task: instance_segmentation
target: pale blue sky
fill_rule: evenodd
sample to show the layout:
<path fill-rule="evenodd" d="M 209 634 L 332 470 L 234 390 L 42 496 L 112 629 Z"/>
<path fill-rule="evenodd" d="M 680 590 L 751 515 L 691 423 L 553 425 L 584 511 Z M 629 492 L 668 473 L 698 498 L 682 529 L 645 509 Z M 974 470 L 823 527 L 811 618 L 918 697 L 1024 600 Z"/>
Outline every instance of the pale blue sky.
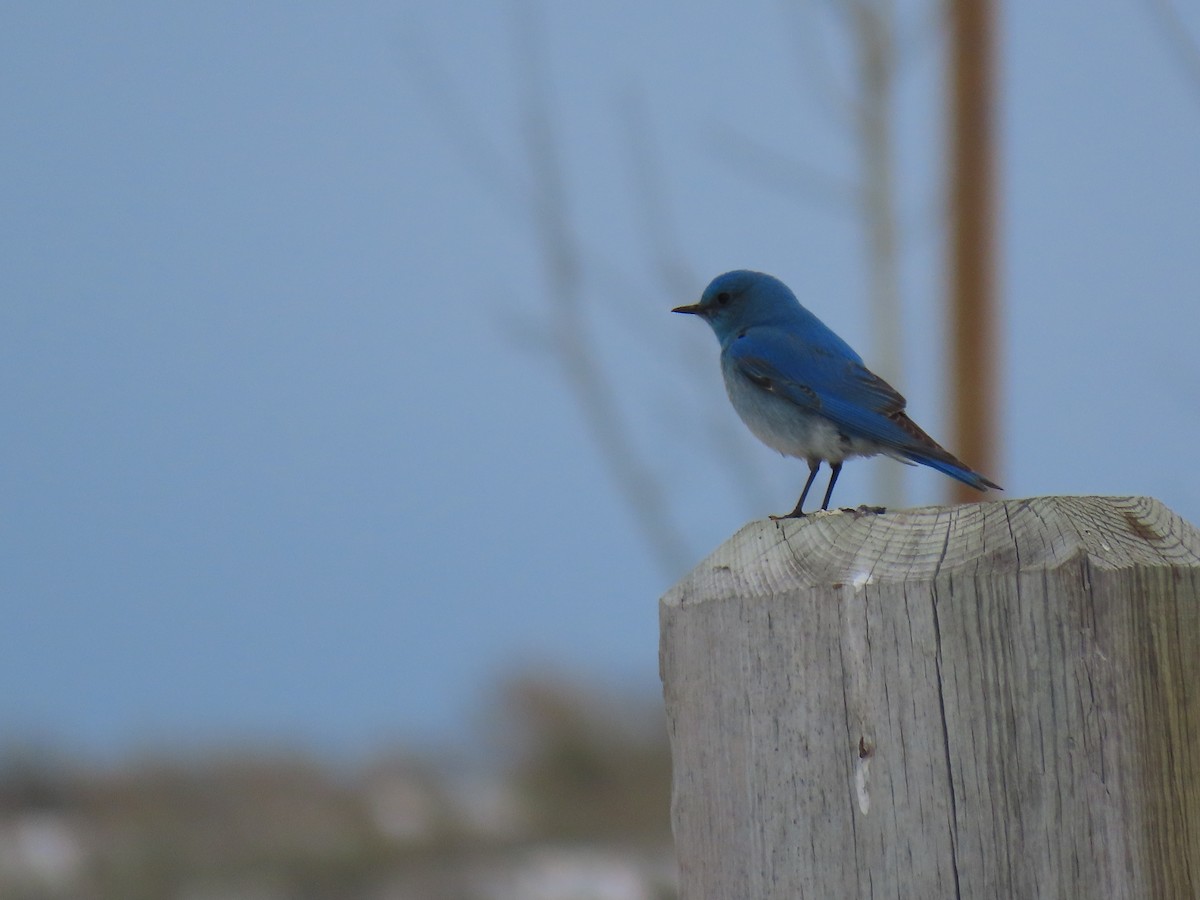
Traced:
<path fill-rule="evenodd" d="M 0 183 L 6 222 L 0 240 L 0 400 L 6 431 L 0 461 L 0 741 L 47 741 L 76 753 L 108 755 L 151 746 L 294 741 L 323 752 L 359 754 L 393 738 L 427 744 L 459 737 L 499 677 L 527 666 L 552 666 L 652 693 L 657 690 L 657 597 L 679 574 L 657 565 L 536 334 L 548 304 L 543 261 L 530 221 L 509 3 L 375 4 L 5 4 L 0 38 Z M 546 4 L 547 65 L 575 232 L 586 247 L 589 318 L 640 454 L 662 488 L 694 562 L 751 518 L 791 508 L 805 470 L 742 437 L 736 460 L 753 468 L 755 490 L 740 488 L 701 420 L 736 425 L 719 383 L 715 342 L 700 324 L 667 313 L 729 267 L 771 270 L 870 360 L 860 236 L 850 211 L 763 178 L 721 148 L 743 139 L 844 182 L 855 177 L 855 147 L 810 78 L 813 49 L 827 48 L 838 80 L 847 68 L 836 31 L 783 3 Z M 1200 359 L 1200 93 L 1142 2 L 1108 0 L 1087 7 L 1009 3 L 1002 29 L 1003 468 L 992 474 L 1013 497 L 1059 493 L 1149 494 L 1200 522 Z M 914 418 L 944 439 L 938 251 L 938 45 L 911 16 L 899 122 L 905 233 L 905 392 Z M 628 109 L 634 97 L 645 115 L 644 136 L 660 158 L 678 251 L 694 282 L 678 297 L 656 275 L 636 193 Z M 870 501 L 870 463 L 846 468 L 837 499 L 848 504 Z M 913 503 L 939 502 L 945 481 L 922 471 L 908 481 Z M 487 143 L 483 167 L 448 121 Z"/>

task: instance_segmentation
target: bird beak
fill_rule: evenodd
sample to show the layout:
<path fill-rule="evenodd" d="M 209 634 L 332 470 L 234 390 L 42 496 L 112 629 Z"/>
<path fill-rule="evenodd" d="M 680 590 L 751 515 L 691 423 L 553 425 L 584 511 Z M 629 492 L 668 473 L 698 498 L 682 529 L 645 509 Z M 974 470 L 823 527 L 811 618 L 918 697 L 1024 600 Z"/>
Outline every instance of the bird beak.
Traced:
<path fill-rule="evenodd" d="M 676 313 L 693 314 L 702 316 L 706 313 L 704 307 L 700 304 L 692 304 L 676 307 L 670 311 Z"/>

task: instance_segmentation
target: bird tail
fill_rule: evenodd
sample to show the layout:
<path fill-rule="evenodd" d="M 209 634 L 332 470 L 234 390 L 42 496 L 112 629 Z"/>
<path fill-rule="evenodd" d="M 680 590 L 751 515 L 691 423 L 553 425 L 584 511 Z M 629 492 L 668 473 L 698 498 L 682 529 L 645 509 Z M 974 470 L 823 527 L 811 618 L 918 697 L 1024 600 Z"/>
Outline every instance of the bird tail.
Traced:
<path fill-rule="evenodd" d="M 905 431 L 912 441 L 910 445 L 900 449 L 901 454 L 914 462 L 927 466 L 981 491 L 990 489 L 1003 490 L 1000 486 L 967 466 L 943 448 L 901 411 L 893 414 L 890 418 Z"/>
<path fill-rule="evenodd" d="M 951 457 L 946 460 L 923 454 L 919 451 L 911 451 L 904 454 L 915 462 L 925 465 L 956 479 L 980 491 L 985 491 L 989 489 L 1002 490 L 1000 486 Z"/>

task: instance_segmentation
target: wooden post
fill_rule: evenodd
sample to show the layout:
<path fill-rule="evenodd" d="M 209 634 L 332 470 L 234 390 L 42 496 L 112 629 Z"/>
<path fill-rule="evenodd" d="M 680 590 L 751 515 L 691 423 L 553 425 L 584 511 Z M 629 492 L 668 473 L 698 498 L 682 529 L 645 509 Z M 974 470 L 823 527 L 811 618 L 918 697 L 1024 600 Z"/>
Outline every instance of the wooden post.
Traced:
<path fill-rule="evenodd" d="M 1037 898 L 1200 898 L 1200 532 L 1155 500 L 1140 498 L 1052 497 L 869 515 L 840 513 L 746 526 L 661 599 L 661 666 L 674 762 L 673 817 L 683 900 L 909 897 Z"/>

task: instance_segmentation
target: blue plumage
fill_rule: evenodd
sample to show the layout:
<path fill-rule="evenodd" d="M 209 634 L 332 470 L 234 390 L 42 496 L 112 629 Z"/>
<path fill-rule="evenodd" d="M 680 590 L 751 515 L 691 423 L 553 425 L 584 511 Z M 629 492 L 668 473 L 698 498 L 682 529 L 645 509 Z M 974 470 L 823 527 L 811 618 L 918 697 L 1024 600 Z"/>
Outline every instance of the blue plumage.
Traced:
<path fill-rule="evenodd" d="M 697 315 L 709 323 L 721 344 L 721 365 L 729 397 L 738 414 L 757 437 L 776 451 L 806 460 L 811 470 L 798 504 L 789 516 L 803 516 L 802 506 L 822 461 L 831 464 L 831 476 L 821 509 L 826 509 L 844 459 L 883 453 L 901 461 L 923 464 L 980 490 L 999 487 L 961 462 L 925 434 L 905 413 L 906 399 L 867 368 L 857 353 L 807 309 L 781 281 L 763 273 L 739 270 L 716 277 L 705 290 L 699 303 L 672 310 Z"/>

